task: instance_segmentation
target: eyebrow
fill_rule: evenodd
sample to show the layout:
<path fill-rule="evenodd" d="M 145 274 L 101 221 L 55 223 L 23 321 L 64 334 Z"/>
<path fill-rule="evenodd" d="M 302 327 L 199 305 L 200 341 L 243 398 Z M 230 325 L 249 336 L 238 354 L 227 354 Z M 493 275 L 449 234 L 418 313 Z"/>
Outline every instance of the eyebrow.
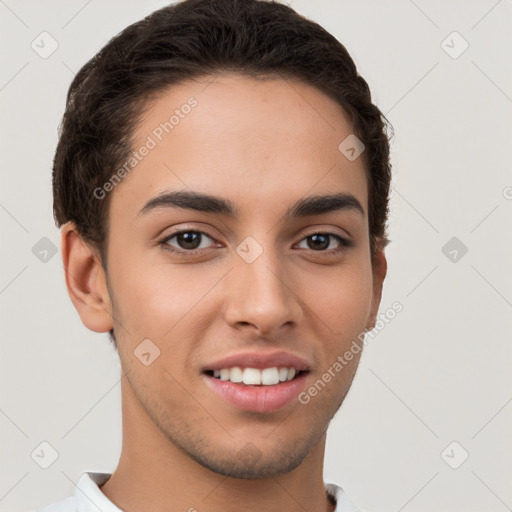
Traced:
<path fill-rule="evenodd" d="M 177 208 L 188 209 L 203 212 L 223 215 L 233 218 L 239 217 L 239 211 L 232 202 L 226 199 L 206 194 L 190 191 L 175 191 L 162 194 L 149 200 L 137 215 L 145 214 L 159 208 Z M 364 216 L 364 208 L 356 197 L 349 193 L 337 193 L 335 194 L 310 196 L 299 200 L 287 210 L 283 218 L 287 220 L 312 216 L 338 211 L 354 211 Z"/>

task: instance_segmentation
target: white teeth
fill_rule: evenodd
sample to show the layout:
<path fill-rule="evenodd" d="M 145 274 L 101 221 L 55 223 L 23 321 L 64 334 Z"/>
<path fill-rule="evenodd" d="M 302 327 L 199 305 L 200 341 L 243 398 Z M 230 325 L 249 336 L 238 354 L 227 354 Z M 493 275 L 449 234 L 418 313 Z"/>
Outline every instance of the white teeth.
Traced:
<path fill-rule="evenodd" d="M 243 372 L 243 383 L 246 385 L 260 385 L 261 383 L 261 371 L 257 369 L 251 368 L 245 368 Z"/>
<path fill-rule="evenodd" d="M 243 380 L 243 373 L 241 368 L 239 367 L 232 367 L 230 371 L 230 381 L 234 383 L 241 383 Z"/>
<path fill-rule="evenodd" d="M 261 373 L 261 383 L 264 385 L 274 385 L 279 383 L 279 372 L 277 367 L 272 367 L 274 368 L 267 368 L 262 370 Z"/>
<path fill-rule="evenodd" d="M 214 370 L 213 375 L 214 377 L 224 381 L 228 380 L 234 383 L 242 383 L 246 385 L 273 385 L 292 380 L 296 375 L 296 369 L 292 367 L 291 368 L 281 367 L 282 368 L 273 367 L 262 369 L 234 367 Z"/>

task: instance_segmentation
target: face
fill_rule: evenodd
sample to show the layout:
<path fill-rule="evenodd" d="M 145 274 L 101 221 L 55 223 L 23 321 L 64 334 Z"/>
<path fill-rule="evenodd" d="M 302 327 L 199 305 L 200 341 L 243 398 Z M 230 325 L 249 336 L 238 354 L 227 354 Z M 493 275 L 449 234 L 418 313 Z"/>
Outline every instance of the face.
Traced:
<path fill-rule="evenodd" d="M 134 397 L 168 440 L 204 466 L 222 474 L 245 478 L 262 478 L 284 473 L 298 466 L 323 437 L 328 424 L 346 396 L 358 365 L 360 351 L 340 369 L 335 364 L 375 319 L 383 276 L 377 275 L 370 256 L 366 175 L 361 157 L 349 162 L 337 148 L 352 130 L 341 107 L 317 89 L 296 81 L 277 79 L 259 80 L 234 74 L 177 85 L 153 98 L 141 123 L 136 128 L 133 147 L 151 146 L 147 153 L 111 193 L 108 248 L 108 285 L 119 355 Z M 178 108 L 172 127 L 162 126 Z"/>

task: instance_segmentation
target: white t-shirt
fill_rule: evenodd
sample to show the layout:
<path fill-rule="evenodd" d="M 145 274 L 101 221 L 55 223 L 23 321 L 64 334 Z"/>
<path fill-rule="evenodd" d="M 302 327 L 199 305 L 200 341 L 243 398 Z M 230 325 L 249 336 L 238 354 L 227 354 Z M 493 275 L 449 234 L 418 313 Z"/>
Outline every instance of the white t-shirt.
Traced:
<path fill-rule="evenodd" d="M 111 474 L 105 473 L 86 472 L 82 474 L 76 486 L 73 496 L 55 503 L 36 510 L 35 512 L 98 512 L 98 510 L 105 512 L 122 512 L 122 510 L 112 503 L 102 492 L 99 487 L 110 478 Z M 325 486 L 328 493 L 335 498 L 336 502 L 335 512 L 363 512 L 352 504 L 344 492 L 343 488 L 331 483 L 326 483 Z"/>

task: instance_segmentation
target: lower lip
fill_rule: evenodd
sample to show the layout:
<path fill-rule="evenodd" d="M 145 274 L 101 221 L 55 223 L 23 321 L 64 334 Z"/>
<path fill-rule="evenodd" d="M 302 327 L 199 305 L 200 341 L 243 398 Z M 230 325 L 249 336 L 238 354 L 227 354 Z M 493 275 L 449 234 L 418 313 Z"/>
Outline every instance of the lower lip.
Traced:
<path fill-rule="evenodd" d="M 229 403 L 241 410 L 254 412 L 267 413 L 274 412 L 296 401 L 299 393 L 305 388 L 307 373 L 304 373 L 292 380 L 269 386 L 257 386 L 247 385 L 225 381 L 212 377 L 208 375 L 204 375 L 209 386 L 219 395 Z"/>

